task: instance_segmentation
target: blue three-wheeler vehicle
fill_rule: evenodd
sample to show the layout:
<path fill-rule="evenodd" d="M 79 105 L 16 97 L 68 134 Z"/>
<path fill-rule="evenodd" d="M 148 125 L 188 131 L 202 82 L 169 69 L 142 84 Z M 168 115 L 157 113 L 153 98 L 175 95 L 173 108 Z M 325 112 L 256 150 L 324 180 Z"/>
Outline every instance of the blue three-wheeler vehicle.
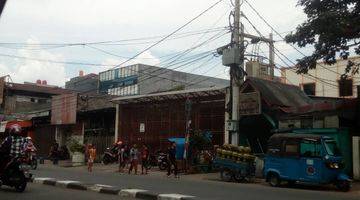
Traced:
<path fill-rule="evenodd" d="M 351 179 L 343 172 L 344 164 L 340 151 L 334 139 L 330 137 L 317 135 L 303 134 L 276 134 L 269 138 L 267 155 L 264 162 L 264 175 L 271 186 L 279 186 L 282 181 L 286 181 L 290 184 L 294 184 L 297 182 L 317 184 L 327 184 L 331 183 L 336 185 L 339 190 L 346 191 L 350 190 L 351 186 Z"/>

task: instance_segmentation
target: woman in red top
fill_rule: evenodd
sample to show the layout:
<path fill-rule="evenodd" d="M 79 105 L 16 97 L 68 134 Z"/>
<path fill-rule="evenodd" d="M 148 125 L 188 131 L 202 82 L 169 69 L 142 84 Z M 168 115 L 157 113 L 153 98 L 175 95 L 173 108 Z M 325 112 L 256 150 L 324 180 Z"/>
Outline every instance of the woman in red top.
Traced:
<path fill-rule="evenodd" d="M 141 153 L 141 166 L 142 174 L 144 174 L 144 168 L 145 170 L 145 174 L 148 174 L 147 164 L 148 166 L 149 162 L 148 164 L 149 156 L 149 151 L 146 145 L 143 145 L 143 147 Z"/>

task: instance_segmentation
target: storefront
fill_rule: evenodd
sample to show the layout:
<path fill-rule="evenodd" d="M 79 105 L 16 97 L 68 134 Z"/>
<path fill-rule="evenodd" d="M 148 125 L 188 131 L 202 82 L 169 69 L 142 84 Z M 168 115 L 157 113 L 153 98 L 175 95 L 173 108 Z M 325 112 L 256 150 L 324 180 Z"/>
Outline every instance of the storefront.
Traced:
<path fill-rule="evenodd" d="M 168 145 L 168 138 L 177 137 L 185 137 L 186 133 L 186 125 L 188 122 L 190 131 L 207 131 L 211 133 L 213 144 L 220 145 L 224 143 L 224 124 L 225 102 L 225 88 L 210 88 L 208 89 L 197 89 L 181 91 L 176 91 L 152 94 L 122 97 L 113 99 L 113 102 L 117 104 L 116 121 L 115 133 L 117 138 L 129 144 L 146 144 L 154 151 L 162 149 L 163 151 Z"/>

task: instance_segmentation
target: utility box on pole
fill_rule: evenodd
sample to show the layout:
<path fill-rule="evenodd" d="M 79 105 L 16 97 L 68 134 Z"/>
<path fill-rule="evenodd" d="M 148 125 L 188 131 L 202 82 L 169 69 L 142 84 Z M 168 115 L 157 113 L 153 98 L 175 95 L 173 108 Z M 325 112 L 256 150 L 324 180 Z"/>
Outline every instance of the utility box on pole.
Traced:
<path fill-rule="evenodd" d="M 222 65 L 231 67 L 229 66 L 239 65 L 243 62 L 240 55 L 241 54 L 241 50 L 238 48 L 232 48 L 228 49 L 224 49 L 222 53 L 223 53 L 222 60 Z"/>

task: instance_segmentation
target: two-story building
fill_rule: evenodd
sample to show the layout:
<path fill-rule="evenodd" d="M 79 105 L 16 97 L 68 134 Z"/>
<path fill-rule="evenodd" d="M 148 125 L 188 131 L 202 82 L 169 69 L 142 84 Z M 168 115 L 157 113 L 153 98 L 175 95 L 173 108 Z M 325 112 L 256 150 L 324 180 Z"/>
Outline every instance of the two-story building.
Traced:
<path fill-rule="evenodd" d="M 307 74 L 296 74 L 296 68 L 282 68 L 282 79 L 285 83 L 300 86 L 305 93 L 310 96 L 335 97 L 340 97 L 353 98 L 357 97 L 357 88 L 360 84 L 360 74 L 349 72 L 347 80 L 341 80 L 341 75 L 345 73 L 346 65 L 347 67 L 348 61 L 346 60 L 338 60 L 335 64 L 331 65 L 326 65 L 322 62 L 318 63 L 315 69 L 310 69 Z M 360 62 L 360 56 L 354 57 L 348 59 L 356 63 Z"/>

